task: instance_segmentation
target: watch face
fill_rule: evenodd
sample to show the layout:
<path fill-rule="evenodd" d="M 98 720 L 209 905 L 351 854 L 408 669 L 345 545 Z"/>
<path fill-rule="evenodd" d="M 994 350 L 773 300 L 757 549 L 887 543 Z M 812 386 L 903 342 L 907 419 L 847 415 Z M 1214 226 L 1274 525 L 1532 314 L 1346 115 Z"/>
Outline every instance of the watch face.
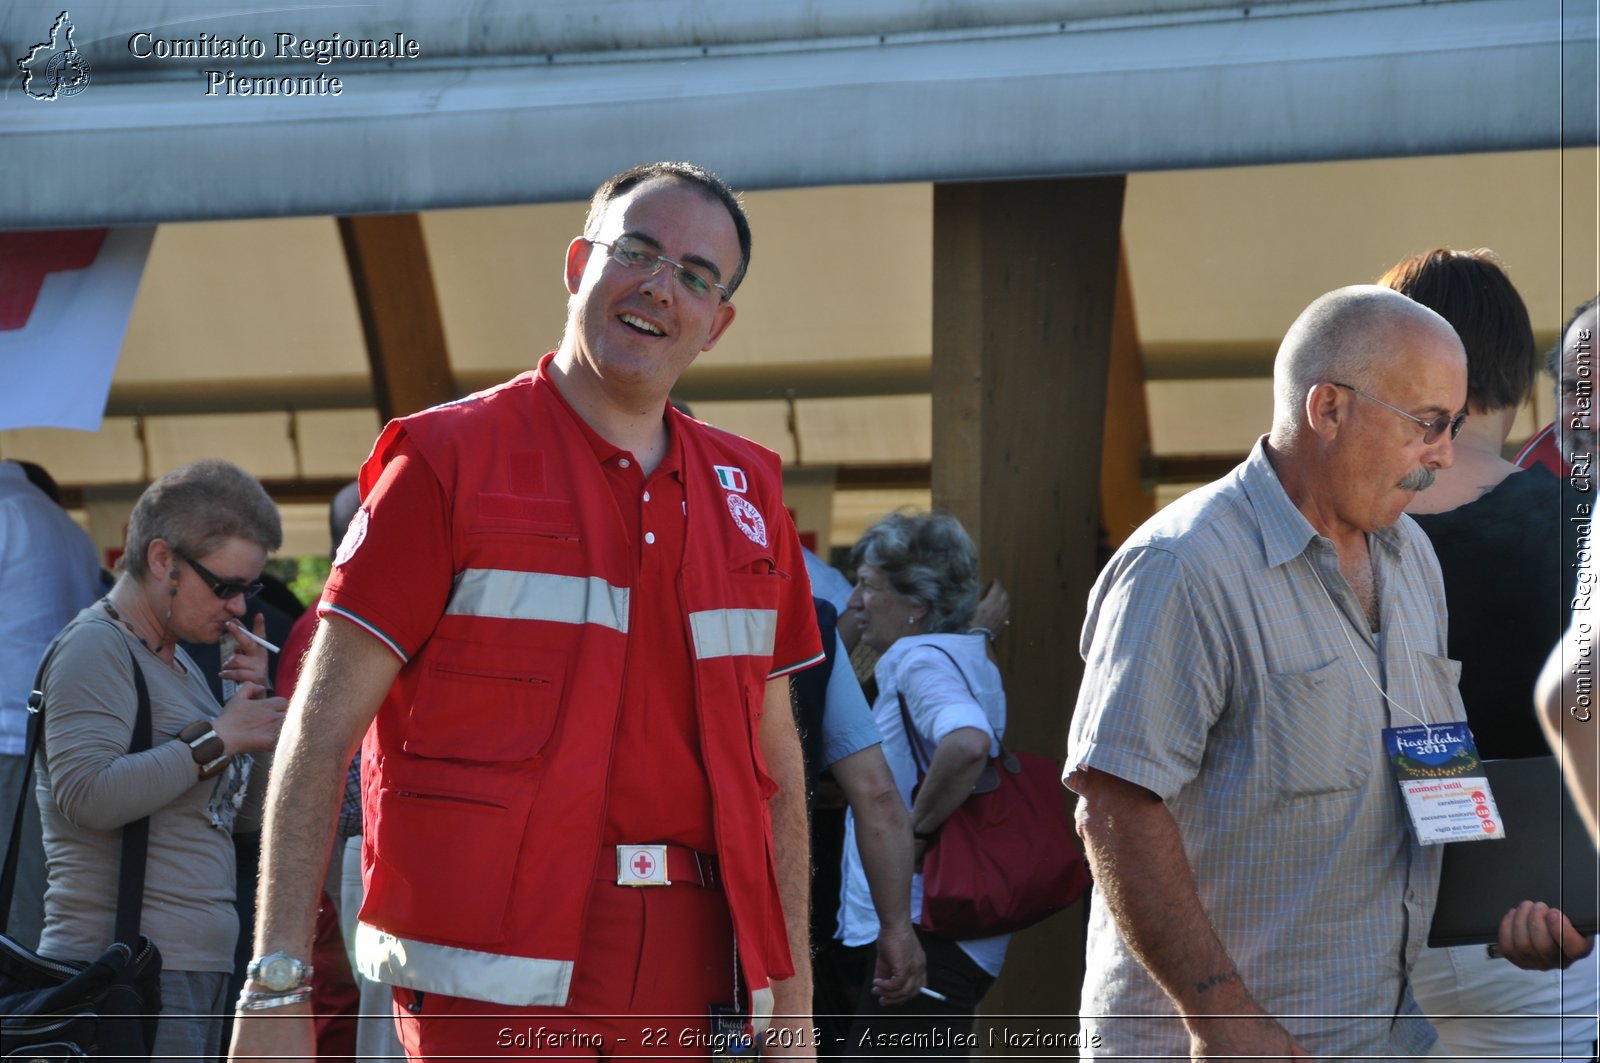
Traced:
<path fill-rule="evenodd" d="M 284 991 L 295 987 L 299 981 L 300 965 L 295 959 L 279 953 L 265 959 L 262 963 L 257 978 L 267 988 L 274 991 Z"/>

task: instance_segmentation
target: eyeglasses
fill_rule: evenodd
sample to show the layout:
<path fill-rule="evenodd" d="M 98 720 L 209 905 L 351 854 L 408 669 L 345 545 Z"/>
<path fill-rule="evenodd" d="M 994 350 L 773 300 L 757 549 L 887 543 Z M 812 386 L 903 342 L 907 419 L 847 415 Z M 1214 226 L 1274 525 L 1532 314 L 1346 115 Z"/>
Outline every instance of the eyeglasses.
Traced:
<path fill-rule="evenodd" d="M 1424 429 L 1423 442 L 1428 445 L 1436 442 L 1448 429 L 1451 439 L 1456 438 L 1467 416 L 1466 410 L 1454 415 L 1442 414 L 1430 420 L 1425 420 L 1396 407 L 1354 386 L 1335 381 L 1328 381 L 1334 386 L 1347 389 L 1369 400 L 1377 403 L 1408 419 Z"/>
<path fill-rule="evenodd" d="M 653 276 L 665 266 L 673 267 L 673 277 L 692 295 L 698 298 L 709 297 L 714 290 L 721 293 L 723 301 L 731 297 L 730 289 L 716 281 L 710 269 L 703 265 L 681 263 L 663 255 L 644 241 L 628 236 L 620 236 L 613 242 L 590 240 L 591 244 L 607 248 L 610 258 L 627 268 L 644 271 L 646 276 Z"/>
<path fill-rule="evenodd" d="M 247 600 L 254 598 L 263 588 L 261 581 L 241 582 L 222 579 L 188 556 L 175 551 L 179 557 L 189 564 L 219 599 L 227 600 L 241 594 Z"/>

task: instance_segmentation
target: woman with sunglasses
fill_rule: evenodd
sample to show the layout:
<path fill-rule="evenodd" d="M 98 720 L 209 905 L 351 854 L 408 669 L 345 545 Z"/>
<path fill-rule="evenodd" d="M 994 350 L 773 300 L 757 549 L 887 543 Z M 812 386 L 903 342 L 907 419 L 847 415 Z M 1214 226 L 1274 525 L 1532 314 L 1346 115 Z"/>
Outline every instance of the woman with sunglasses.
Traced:
<path fill-rule="evenodd" d="M 52 643 L 44 674 L 43 740 L 36 768 L 48 874 L 41 956 L 82 961 L 97 956 L 113 941 L 122 828 L 148 816 L 149 836 L 140 931 L 162 951 L 162 1011 L 151 1052 L 152 1059 L 205 1059 L 217 1057 L 239 923 L 234 909 L 235 853 L 231 832 L 247 801 L 259 803 L 265 772 L 252 773 L 251 754 L 273 749 L 287 704 L 267 690 L 267 652 L 239 625 L 269 552 L 281 544 L 281 526 L 276 507 L 253 476 L 225 461 L 203 459 L 163 475 L 140 496 L 129 520 L 121 575 L 107 596 L 82 611 Z M 215 642 L 230 632 L 241 648 L 222 661 L 221 677 L 238 685 L 227 703 L 219 706 L 198 668 L 178 642 Z M 149 750 L 128 753 L 138 706 L 136 671 L 148 690 L 152 730 Z"/>

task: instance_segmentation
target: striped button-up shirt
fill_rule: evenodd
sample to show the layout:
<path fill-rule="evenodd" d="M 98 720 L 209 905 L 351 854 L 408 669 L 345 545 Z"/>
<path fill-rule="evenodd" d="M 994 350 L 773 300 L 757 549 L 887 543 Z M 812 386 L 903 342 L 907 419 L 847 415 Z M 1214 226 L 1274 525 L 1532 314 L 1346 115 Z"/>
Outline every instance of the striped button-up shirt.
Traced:
<path fill-rule="evenodd" d="M 1446 611 L 1439 566 L 1423 533 L 1408 517 L 1367 537 L 1381 613 L 1376 634 L 1339 569 L 1337 551 L 1290 502 L 1259 441 L 1246 461 L 1229 475 L 1170 506 L 1133 535 L 1108 565 L 1092 592 L 1081 648 L 1087 667 L 1073 722 L 1066 772 L 1089 766 L 1160 795 L 1174 817 L 1206 911 L 1253 997 L 1316 1057 L 1423 1053 L 1435 1038 L 1409 992 L 1407 973 L 1424 943 L 1437 889 L 1440 849 L 1418 845 L 1386 756 L 1382 733 L 1385 727 L 1463 719 L 1457 664 L 1446 657 Z M 1084 1030 L 1098 1034 L 1101 1053 L 1187 1057 L 1188 1041 L 1170 1000 L 1127 949 L 1099 892 L 1093 900 L 1081 1013 Z"/>

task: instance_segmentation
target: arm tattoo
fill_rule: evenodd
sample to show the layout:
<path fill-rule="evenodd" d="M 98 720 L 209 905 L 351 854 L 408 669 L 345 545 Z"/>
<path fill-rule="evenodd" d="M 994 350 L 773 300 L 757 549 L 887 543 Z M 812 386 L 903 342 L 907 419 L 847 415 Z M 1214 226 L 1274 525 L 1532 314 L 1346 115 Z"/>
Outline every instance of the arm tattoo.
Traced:
<path fill-rule="evenodd" d="M 1221 972 L 1211 975 L 1196 985 L 1196 992 L 1202 993 L 1222 985 L 1242 980 L 1236 968 L 1226 972 Z"/>

